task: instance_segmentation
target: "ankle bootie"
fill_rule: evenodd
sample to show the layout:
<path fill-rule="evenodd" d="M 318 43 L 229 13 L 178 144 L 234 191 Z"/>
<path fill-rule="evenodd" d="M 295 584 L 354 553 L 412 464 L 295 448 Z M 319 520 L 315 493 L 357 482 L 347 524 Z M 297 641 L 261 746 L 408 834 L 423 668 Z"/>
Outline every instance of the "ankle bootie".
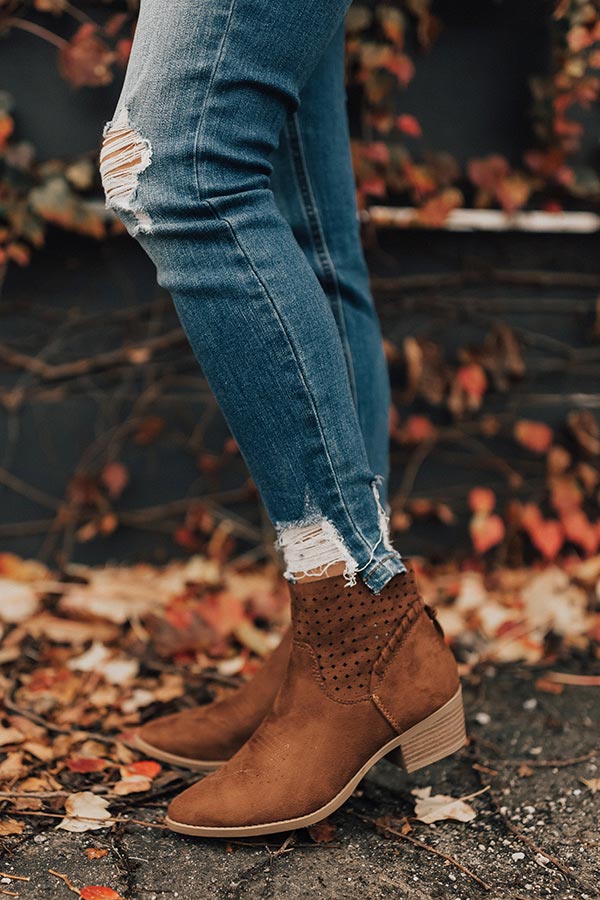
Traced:
<path fill-rule="evenodd" d="M 385 755 L 411 772 L 457 751 L 465 742 L 464 716 L 456 664 L 442 637 L 441 629 L 420 598 L 411 572 L 395 576 L 377 596 L 361 583 L 347 588 L 342 577 L 292 585 L 292 624 L 294 640 L 287 672 L 270 712 L 248 741 L 227 764 L 175 798 L 169 806 L 167 824 L 174 831 L 190 835 L 228 838 L 276 833 L 314 824 L 334 812 L 344 803 L 370 768 Z"/>
<path fill-rule="evenodd" d="M 269 711 L 286 672 L 292 642 L 291 631 L 288 630 L 277 647 L 271 654 L 253 678 L 231 695 L 210 704 L 152 720 L 143 726 L 135 737 L 135 745 L 147 755 L 171 764 L 199 770 L 212 770 L 220 767 L 242 747 Z"/>

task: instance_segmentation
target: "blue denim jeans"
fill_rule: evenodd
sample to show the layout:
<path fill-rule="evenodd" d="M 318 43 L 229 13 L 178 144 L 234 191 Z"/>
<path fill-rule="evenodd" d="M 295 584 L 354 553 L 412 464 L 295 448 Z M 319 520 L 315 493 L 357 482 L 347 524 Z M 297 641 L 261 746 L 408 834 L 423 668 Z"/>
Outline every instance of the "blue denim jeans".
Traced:
<path fill-rule="evenodd" d="M 172 294 L 181 322 L 261 494 L 285 558 L 287 577 L 344 562 L 347 584 L 359 577 L 376 593 L 405 566 L 389 539 L 385 508 L 388 467 L 389 384 L 379 328 L 361 248 L 345 104 L 342 27 L 348 0 L 143 0 L 123 89 L 113 119 L 105 128 L 100 168 L 107 200 L 156 265 L 159 282 Z"/>

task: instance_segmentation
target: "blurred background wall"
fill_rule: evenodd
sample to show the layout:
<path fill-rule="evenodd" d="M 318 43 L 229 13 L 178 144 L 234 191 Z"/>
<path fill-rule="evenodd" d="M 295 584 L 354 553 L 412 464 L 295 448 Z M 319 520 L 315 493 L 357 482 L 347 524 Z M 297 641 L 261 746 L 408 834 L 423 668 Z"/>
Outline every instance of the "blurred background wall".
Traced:
<path fill-rule="evenodd" d="M 582 486 L 587 464 L 596 472 L 598 432 L 594 417 L 600 403 L 600 349 L 596 299 L 600 282 L 598 238 L 592 226 L 581 233 L 540 233 L 508 227 L 507 232 L 454 232 L 444 219 L 453 209 L 491 207 L 513 216 L 518 210 L 597 213 L 598 128 L 595 19 L 577 19 L 585 4 L 565 4 L 557 19 L 554 4 L 538 2 L 413 2 L 354 5 L 349 18 L 349 107 L 366 248 L 383 325 L 394 390 L 392 508 L 398 546 L 408 553 L 473 553 L 471 489 L 483 485 L 493 489 L 506 540 L 494 550 L 505 555 L 544 554 L 511 518 L 518 506 L 533 502 L 548 516 L 556 514 L 549 478 L 549 453 L 559 446 L 570 458 L 561 474 Z M 101 130 L 117 99 L 135 11 L 124 3 L 39 3 L 7 3 L 1 11 L 0 84 L 5 125 L 0 162 L 0 224 L 4 221 L 5 273 L 0 306 L 0 547 L 53 562 L 153 559 L 199 550 L 217 555 L 244 553 L 253 559 L 269 552 L 270 530 L 243 463 L 181 333 L 168 296 L 156 287 L 153 266 L 103 209 L 95 169 Z M 374 205 L 416 210 L 411 228 L 399 229 L 368 215 Z M 597 484 L 589 472 L 586 513 L 592 541 L 597 517 Z M 391 47 L 384 65 L 370 68 L 365 47 Z M 578 96 L 567 104 L 557 102 L 567 91 Z"/>

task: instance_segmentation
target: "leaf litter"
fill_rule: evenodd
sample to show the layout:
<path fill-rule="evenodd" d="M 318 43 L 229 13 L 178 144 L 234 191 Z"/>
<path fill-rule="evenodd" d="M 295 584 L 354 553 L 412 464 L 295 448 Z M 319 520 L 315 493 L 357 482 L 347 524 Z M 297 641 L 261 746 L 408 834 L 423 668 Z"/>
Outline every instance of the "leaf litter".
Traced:
<path fill-rule="evenodd" d="M 56 574 L 38 563 L 0 553 L 0 692 L 5 708 L 0 725 L 0 836 L 19 837 L 38 815 L 55 817 L 54 828 L 75 833 L 101 831 L 127 819 L 128 798 L 161 794 L 176 777 L 152 760 L 143 760 L 130 743 L 137 727 L 146 719 L 218 697 L 259 668 L 262 658 L 276 646 L 289 621 L 289 597 L 286 585 L 273 564 L 238 572 L 234 566 L 197 556 L 159 568 L 148 565 L 110 566 L 98 569 L 76 565 Z M 599 556 L 524 568 L 485 570 L 479 560 L 436 566 L 413 561 L 425 602 L 433 607 L 465 675 L 482 662 L 504 663 L 519 660 L 533 665 L 566 657 L 571 650 L 596 653 L 600 634 L 600 560 Z M 476 813 L 464 798 L 433 794 L 431 787 L 416 789 L 415 820 L 430 824 L 448 819 L 469 823 Z M 597 680 L 554 672 L 539 680 L 538 691 L 561 691 L 564 685 L 597 685 Z M 120 897 L 111 887 L 89 886 L 79 893 L 90 900 Z M 315 843 L 335 841 L 335 827 L 327 821 L 311 830 Z M 475 500 L 482 516 L 491 508 L 483 495 Z M 590 779 L 584 789 L 597 792 L 597 779 Z"/>

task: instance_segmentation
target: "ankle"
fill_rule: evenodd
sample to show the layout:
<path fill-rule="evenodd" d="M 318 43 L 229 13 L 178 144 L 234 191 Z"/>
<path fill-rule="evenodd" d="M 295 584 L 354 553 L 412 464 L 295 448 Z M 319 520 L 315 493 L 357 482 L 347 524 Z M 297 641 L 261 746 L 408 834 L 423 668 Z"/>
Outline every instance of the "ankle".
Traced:
<path fill-rule="evenodd" d="M 344 573 L 346 564 L 343 560 L 329 565 L 324 572 L 322 567 L 305 572 L 291 573 L 295 582 L 308 582 L 319 581 L 339 576 Z"/>

